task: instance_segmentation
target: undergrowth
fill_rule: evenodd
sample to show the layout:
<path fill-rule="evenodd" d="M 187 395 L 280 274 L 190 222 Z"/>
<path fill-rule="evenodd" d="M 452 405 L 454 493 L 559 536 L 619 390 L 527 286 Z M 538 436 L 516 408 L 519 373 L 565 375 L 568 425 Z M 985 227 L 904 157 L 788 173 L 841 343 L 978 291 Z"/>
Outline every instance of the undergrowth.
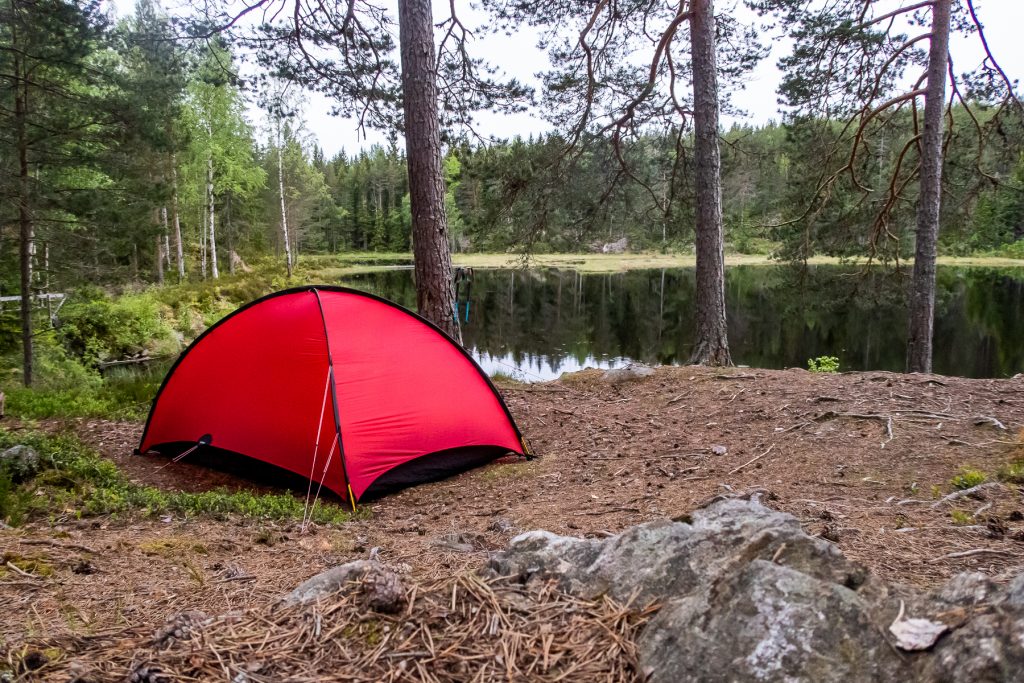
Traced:
<path fill-rule="evenodd" d="M 255 519 L 302 520 L 305 501 L 290 494 L 257 494 L 247 491 L 214 490 L 199 493 L 171 492 L 130 482 L 113 463 L 72 437 L 48 435 L 37 432 L 12 432 L 0 428 L 0 450 L 23 443 L 36 450 L 40 456 L 40 468 L 28 478 L 17 477 L 0 465 L 0 517 L 13 527 L 35 518 L 58 518 L 129 514 L 148 516 L 168 514 L 223 517 L 234 515 Z M 320 501 L 313 510 L 313 521 L 328 524 L 343 523 L 364 512 L 352 513 L 341 506 Z"/>

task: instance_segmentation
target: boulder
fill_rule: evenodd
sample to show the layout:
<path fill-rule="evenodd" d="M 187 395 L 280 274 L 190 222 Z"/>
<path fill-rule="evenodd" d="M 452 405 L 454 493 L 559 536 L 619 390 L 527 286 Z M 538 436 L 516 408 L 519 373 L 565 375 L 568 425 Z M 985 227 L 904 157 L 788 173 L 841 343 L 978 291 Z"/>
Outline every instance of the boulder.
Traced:
<path fill-rule="evenodd" d="M 630 363 L 620 368 L 610 369 L 604 372 L 601 378 L 604 382 L 616 383 L 648 377 L 655 373 L 655 369 L 651 367 L 638 363 Z"/>
<path fill-rule="evenodd" d="M 6 470 L 16 482 L 24 481 L 34 476 L 42 467 L 42 461 L 38 453 L 31 447 L 24 445 L 17 445 L 0 452 L 0 470 Z"/>
<path fill-rule="evenodd" d="M 524 583 L 553 582 L 562 590 L 590 599 L 605 595 L 625 604 L 661 606 L 640 636 L 638 669 L 651 682 L 702 681 L 1018 681 L 1024 664 L 1024 575 L 1002 588 L 980 574 L 961 575 L 931 594 L 883 583 L 841 554 L 835 545 L 804 533 L 797 519 L 748 500 L 721 499 L 681 520 L 649 522 L 604 539 L 578 539 L 535 530 L 513 538 L 508 549 L 492 555 L 485 573 Z"/>

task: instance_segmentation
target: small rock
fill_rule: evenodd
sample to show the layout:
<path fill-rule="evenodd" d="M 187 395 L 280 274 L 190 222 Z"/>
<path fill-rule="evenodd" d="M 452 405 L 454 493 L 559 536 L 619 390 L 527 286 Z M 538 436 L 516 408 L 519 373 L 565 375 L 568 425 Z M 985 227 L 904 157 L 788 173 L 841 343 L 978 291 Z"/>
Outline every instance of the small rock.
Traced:
<path fill-rule="evenodd" d="M 32 478 L 43 466 L 39 455 L 33 448 L 24 445 L 17 445 L 0 452 L 0 467 L 6 469 L 16 483 Z"/>
<path fill-rule="evenodd" d="M 176 640 L 188 640 L 197 632 L 208 619 L 206 614 L 197 610 L 190 610 L 171 616 L 156 632 L 153 637 L 153 643 L 157 648 L 171 645 Z"/>
<path fill-rule="evenodd" d="M 714 445 L 710 448 L 712 453 L 717 456 L 723 456 L 727 454 L 728 450 L 726 446 L 720 445 Z"/>
<path fill-rule="evenodd" d="M 172 677 L 156 665 L 148 663 L 143 663 L 134 668 L 128 677 L 128 683 L 171 683 Z"/>
<path fill-rule="evenodd" d="M 948 630 L 947 625 L 943 623 L 921 618 L 902 618 L 902 609 L 900 616 L 890 625 L 889 629 L 896 639 L 896 645 L 901 649 L 909 651 L 927 650 L 933 646 L 940 636 Z"/>
<path fill-rule="evenodd" d="M 514 526 L 510 520 L 499 517 L 492 521 L 488 528 L 491 531 L 499 533 L 506 533 L 513 530 Z"/>
<path fill-rule="evenodd" d="M 472 552 L 484 546 L 482 540 L 478 535 L 464 532 L 455 532 L 446 534 L 431 543 L 432 545 L 456 552 L 465 553 Z"/>
<path fill-rule="evenodd" d="M 397 613 L 406 605 L 405 590 L 397 574 L 386 569 L 379 562 L 364 560 L 357 560 L 330 569 L 307 580 L 281 599 L 281 605 L 286 606 L 304 604 L 336 594 L 345 594 L 357 593 L 362 603 L 369 609 L 383 613 Z"/>

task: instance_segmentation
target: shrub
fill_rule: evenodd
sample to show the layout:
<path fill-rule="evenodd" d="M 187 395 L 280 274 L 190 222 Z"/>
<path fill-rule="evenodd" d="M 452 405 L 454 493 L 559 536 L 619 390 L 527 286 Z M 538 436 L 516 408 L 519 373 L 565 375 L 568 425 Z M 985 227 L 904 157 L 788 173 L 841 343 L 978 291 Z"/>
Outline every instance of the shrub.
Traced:
<path fill-rule="evenodd" d="M 975 520 L 971 513 L 961 510 L 955 509 L 950 512 L 950 516 L 954 525 L 959 526 L 964 526 L 969 525 Z"/>
<path fill-rule="evenodd" d="M 951 479 L 950 483 L 954 488 L 961 489 L 968 489 L 981 484 L 985 482 L 988 478 L 986 474 L 979 470 L 968 468 L 962 468 L 959 474 Z"/>
<path fill-rule="evenodd" d="M 96 298 L 77 297 L 62 309 L 57 335 L 68 351 L 79 358 L 88 366 L 145 352 L 158 354 L 174 352 L 180 345 L 170 323 L 170 312 L 152 296 L 147 294 L 127 295 L 112 301 L 106 294 L 90 292 L 85 294 Z"/>
<path fill-rule="evenodd" d="M 820 356 L 816 358 L 808 359 L 808 368 L 811 372 L 818 373 L 837 373 L 840 366 L 838 357 L 832 356 Z"/>

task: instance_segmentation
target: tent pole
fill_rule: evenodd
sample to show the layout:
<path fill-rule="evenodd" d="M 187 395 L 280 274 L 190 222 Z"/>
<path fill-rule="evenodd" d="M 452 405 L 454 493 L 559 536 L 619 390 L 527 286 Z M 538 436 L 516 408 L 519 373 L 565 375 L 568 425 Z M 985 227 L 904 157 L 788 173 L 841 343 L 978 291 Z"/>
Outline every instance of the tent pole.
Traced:
<path fill-rule="evenodd" d="M 333 362 L 327 325 L 319 292 L 316 288 L 311 288 L 316 298 L 324 329 L 329 371 L 329 383 L 339 452 L 344 484 L 353 512 L 357 509 L 347 470 L 345 455 L 340 425 L 340 417 Z"/>

